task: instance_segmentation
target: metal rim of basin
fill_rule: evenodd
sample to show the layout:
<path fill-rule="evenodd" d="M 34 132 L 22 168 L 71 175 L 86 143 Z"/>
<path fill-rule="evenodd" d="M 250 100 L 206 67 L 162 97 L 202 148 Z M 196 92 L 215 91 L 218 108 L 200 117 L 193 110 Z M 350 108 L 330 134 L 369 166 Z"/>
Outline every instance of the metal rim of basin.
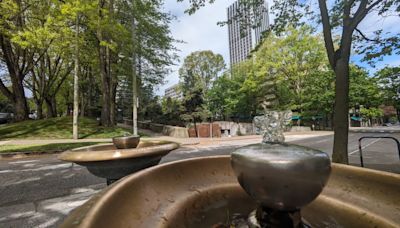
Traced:
<path fill-rule="evenodd" d="M 175 222 L 191 216 L 184 208 L 196 207 L 196 201 L 203 193 L 212 198 L 212 192 L 234 192 L 245 195 L 244 191 L 240 188 L 233 171 L 230 167 L 230 156 L 214 156 L 183 160 L 169 163 L 146 169 L 122 179 L 113 186 L 105 189 L 69 215 L 61 227 L 97 227 L 101 226 L 128 227 L 182 227 Z M 315 214 L 314 219 L 320 219 L 322 213 L 328 214 L 329 219 L 336 217 L 347 220 L 348 224 L 375 224 L 388 227 L 396 227 L 400 222 L 399 212 L 400 196 L 397 191 L 400 187 L 400 175 L 333 163 L 331 176 L 326 187 L 318 198 L 303 210 L 310 215 Z"/>
<path fill-rule="evenodd" d="M 141 140 L 137 148 L 125 149 L 119 149 L 115 148 L 111 149 L 93 151 L 89 150 L 92 148 L 101 147 L 110 147 L 114 144 L 106 144 L 98 145 L 83 147 L 71 150 L 61 153 L 58 157 L 60 160 L 72 162 L 92 162 L 97 161 L 118 160 L 122 159 L 140 157 L 147 156 L 162 155 L 170 151 L 178 148 L 180 145 L 174 142 L 165 141 Z"/>

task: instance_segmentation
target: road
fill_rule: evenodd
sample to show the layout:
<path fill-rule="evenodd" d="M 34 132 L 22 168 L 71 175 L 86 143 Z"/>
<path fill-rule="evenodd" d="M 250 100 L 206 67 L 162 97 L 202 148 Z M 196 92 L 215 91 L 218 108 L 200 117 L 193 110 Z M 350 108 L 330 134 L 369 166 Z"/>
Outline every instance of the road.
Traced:
<path fill-rule="evenodd" d="M 61 223 L 67 214 L 72 210 L 83 203 L 95 193 L 106 187 L 104 180 L 91 175 L 84 167 L 59 161 L 55 155 L 47 155 L 22 159 L 0 160 L 0 227 L 54 227 Z M 400 173 L 400 163 L 395 143 L 386 139 L 366 139 L 363 143 L 365 166 L 388 171 Z M 260 142 L 258 138 L 250 140 L 239 140 L 213 145 L 198 145 L 186 146 L 171 153 L 162 159 L 162 163 L 186 158 L 204 156 L 229 154 L 235 148 L 248 144 Z M 287 141 L 321 150 L 331 154 L 333 139 L 332 135 L 304 138 L 288 137 Z M 400 140 L 400 134 L 354 133 L 349 134 L 349 152 L 350 162 L 355 165 L 359 165 L 358 148 L 358 139 L 362 136 L 393 136 Z"/>

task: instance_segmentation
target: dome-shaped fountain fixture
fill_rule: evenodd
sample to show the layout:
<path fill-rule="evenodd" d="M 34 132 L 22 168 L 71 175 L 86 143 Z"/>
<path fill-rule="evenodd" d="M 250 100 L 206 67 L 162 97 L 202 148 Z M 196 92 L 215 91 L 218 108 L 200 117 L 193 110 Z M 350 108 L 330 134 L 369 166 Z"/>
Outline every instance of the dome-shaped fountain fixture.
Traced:
<path fill-rule="evenodd" d="M 131 136 L 124 136 L 116 137 L 112 138 L 113 143 L 117 149 L 125 149 L 136 148 L 138 145 L 140 141 L 140 136 L 138 135 L 135 135 Z"/>
<path fill-rule="evenodd" d="M 102 178 L 106 178 L 108 185 L 123 177 L 143 169 L 156 165 L 160 162 L 161 158 L 173 150 L 179 147 L 177 143 L 166 141 L 143 140 L 139 141 L 137 137 L 131 137 L 121 137 L 112 139 L 115 144 L 97 145 L 79 148 L 64 152 L 59 157 L 60 160 L 72 162 L 84 166 L 94 175 Z M 133 148 L 128 148 L 132 146 L 136 146 Z"/>
<path fill-rule="evenodd" d="M 231 154 L 231 164 L 240 184 L 247 193 L 257 202 L 259 206 L 249 219 L 249 223 L 253 223 L 253 227 L 301 227 L 302 222 L 301 220 L 300 209 L 314 200 L 320 194 L 328 179 L 331 170 L 329 157 L 326 153 L 316 150 L 300 146 L 281 143 L 261 143 L 243 147 L 238 149 Z"/>

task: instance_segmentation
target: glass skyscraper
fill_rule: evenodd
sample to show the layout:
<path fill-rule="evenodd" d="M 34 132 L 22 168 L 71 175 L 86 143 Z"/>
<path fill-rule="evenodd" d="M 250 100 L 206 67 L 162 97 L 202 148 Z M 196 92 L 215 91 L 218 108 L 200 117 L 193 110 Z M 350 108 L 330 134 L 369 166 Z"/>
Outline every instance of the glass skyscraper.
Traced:
<path fill-rule="evenodd" d="M 229 42 L 230 56 L 230 62 L 231 66 L 244 60 L 248 57 L 251 51 L 261 40 L 263 32 L 267 30 L 269 26 L 269 21 L 268 6 L 266 2 L 258 8 L 256 14 L 258 18 L 255 20 L 258 22 L 256 26 L 252 28 L 250 22 L 246 22 L 246 18 L 249 18 L 250 14 L 240 3 L 240 0 L 239 0 L 234 3 L 228 7 L 227 11 L 228 23 Z M 239 21 L 236 16 L 240 14 L 243 19 Z"/>

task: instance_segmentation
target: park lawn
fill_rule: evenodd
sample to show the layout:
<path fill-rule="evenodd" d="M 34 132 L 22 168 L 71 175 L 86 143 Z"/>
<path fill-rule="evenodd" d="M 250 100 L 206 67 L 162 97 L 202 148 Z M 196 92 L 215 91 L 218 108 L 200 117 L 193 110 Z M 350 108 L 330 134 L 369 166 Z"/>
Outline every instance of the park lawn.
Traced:
<path fill-rule="evenodd" d="M 93 145 L 101 143 L 99 142 L 83 142 L 81 143 L 62 143 L 42 144 L 20 145 L 0 145 L 0 153 L 22 152 L 60 152 L 76 148 Z"/>
<path fill-rule="evenodd" d="M 15 139 L 72 139 L 72 117 L 59 117 L 40 120 L 31 120 L 15 123 L 8 124 L 0 127 L 0 140 Z M 117 136 L 129 135 L 131 133 L 127 130 L 119 127 L 105 127 L 99 126 L 97 120 L 89 118 L 79 118 L 79 138 L 111 138 Z"/>

